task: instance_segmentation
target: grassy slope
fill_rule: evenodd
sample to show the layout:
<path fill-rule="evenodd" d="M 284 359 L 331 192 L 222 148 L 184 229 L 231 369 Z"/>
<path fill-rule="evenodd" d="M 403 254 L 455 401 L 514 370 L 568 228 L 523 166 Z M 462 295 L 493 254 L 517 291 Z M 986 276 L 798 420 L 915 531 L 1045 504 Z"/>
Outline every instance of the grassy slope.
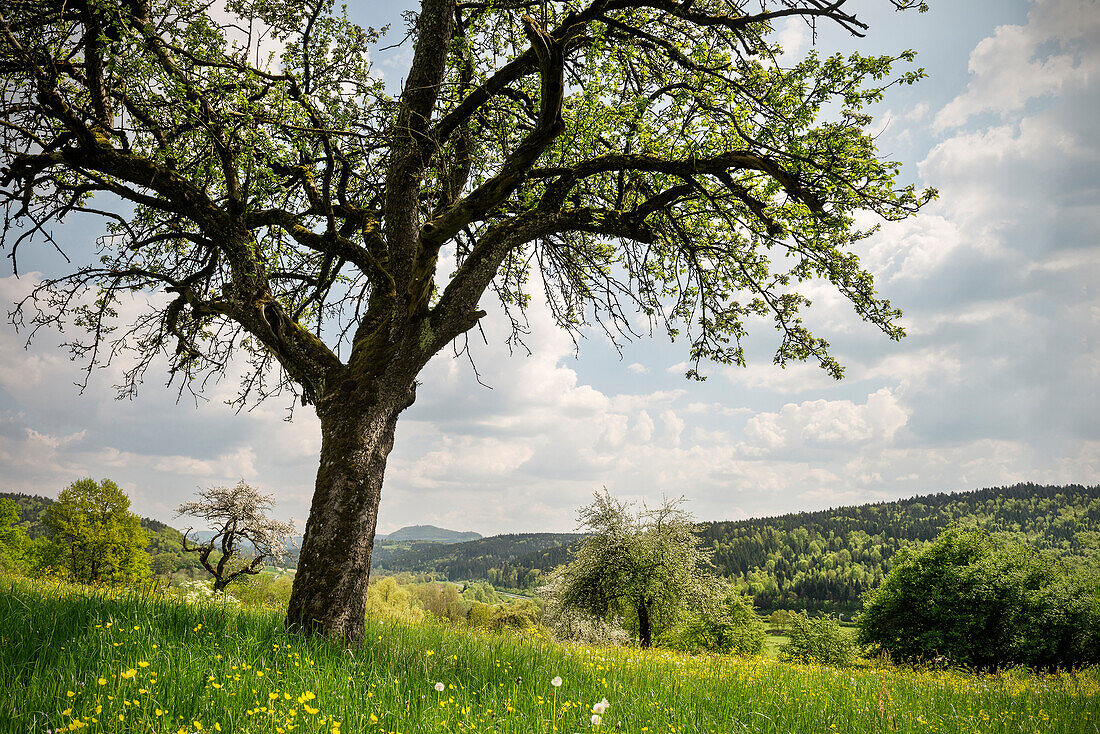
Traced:
<path fill-rule="evenodd" d="M 1044 678 L 1020 673 L 984 677 L 891 669 L 836 670 L 730 658 L 692 658 L 662 653 L 563 646 L 546 640 L 474 633 L 430 625 L 412 627 L 369 621 L 367 643 L 349 652 L 322 639 L 287 635 L 277 611 L 185 605 L 149 595 L 97 591 L 67 585 L 0 578 L 0 732 L 32 732 L 84 726 L 90 731 L 198 731 L 259 732 L 591 732 L 590 706 L 604 696 L 612 703 L 600 729 L 633 732 L 985 732 L 1097 733 L 1100 675 L 1095 671 Z M 558 689 L 550 684 L 556 675 L 565 681 Z"/>

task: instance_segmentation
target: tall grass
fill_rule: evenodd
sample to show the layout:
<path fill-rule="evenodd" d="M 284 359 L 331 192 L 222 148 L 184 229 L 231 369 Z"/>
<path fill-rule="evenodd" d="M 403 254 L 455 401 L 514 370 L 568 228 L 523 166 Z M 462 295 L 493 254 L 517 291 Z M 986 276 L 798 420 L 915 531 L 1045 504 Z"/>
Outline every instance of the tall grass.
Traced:
<path fill-rule="evenodd" d="M 271 610 L 184 604 L 152 594 L 96 590 L 61 583 L 0 579 L 0 732 L 91 731 L 224 732 L 584 732 L 609 730 L 644 733 L 695 732 L 823 733 L 828 732 L 1020 732 L 1080 734 L 1100 731 L 1100 675 L 1095 671 L 1040 676 L 1021 671 L 975 676 L 955 672 L 876 668 L 842 670 L 722 657 L 697 658 L 660 652 L 561 645 L 545 639 L 463 631 L 443 626 L 368 622 L 366 642 L 350 651 L 321 638 L 290 635 L 283 628 L 281 614 Z M 592 724 L 592 704 L 606 697 L 611 704 L 598 727 Z"/>

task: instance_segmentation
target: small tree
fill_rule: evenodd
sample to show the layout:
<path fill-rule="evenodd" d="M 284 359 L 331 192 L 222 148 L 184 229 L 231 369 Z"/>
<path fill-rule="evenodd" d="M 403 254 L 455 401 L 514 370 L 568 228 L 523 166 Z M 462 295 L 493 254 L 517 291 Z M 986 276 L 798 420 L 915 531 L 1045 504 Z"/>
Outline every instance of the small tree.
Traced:
<path fill-rule="evenodd" d="M 717 580 L 704 570 L 710 563 L 710 552 L 699 548 L 700 540 L 692 531 L 694 518 L 680 509 L 683 499 L 666 501 L 658 508 L 633 514 L 628 506 L 605 493 L 596 493 L 594 503 L 579 509 L 579 527 L 590 534 L 580 545 L 573 561 L 555 571 L 555 579 L 548 586 L 556 604 L 606 620 L 619 617 L 635 627 L 641 647 L 651 646 L 655 628 L 672 626 L 689 604 L 709 605 L 715 596 Z"/>
<path fill-rule="evenodd" d="M 19 506 L 12 499 L 2 498 L 0 502 L 0 571 L 10 572 L 24 569 L 32 544 L 25 530 L 19 526 L 20 514 Z"/>
<path fill-rule="evenodd" d="M 287 557 L 287 544 L 294 531 L 294 521 L 284 523 L 267 517 L 266 512 L 274 506 L 273 495 L 263 495 L 243 481 L 232 487 L 215 487 L 199 491 L 199 500 L 181 504 L 177 509 L 177 517 L 185 515 L 204 520 L 218 529 L 206 543 L 192 544 L 187 539 L 193 528 L 188 528 L 184 535 L 184 551 L 197 553 L 200 563 L 214 578 L 214 590 L 221 593 L 232 580 L 244 574 L 259 575 L 268 560 L 280 561 Z"/>
<path fill-rule="evenodd" d="M 804 611 L 790 616 L 789 621 L 789 641 L 779 648 L 779 660 L 803 663 L 815 663 L 838 667 L 846 667 L 852 665 L 856 656 L 856 646 L 851 636 L 842 630 L 837 620 L 830 617 L 811 618 Z"/>
<path fill-rule="evenodd" d="M 766 635 L 763 623 L 754 611 L 751 597 L 745 597 L 731 588 L 718 604 L 706 606 L 672 630 L 660 641 L 662 645 L 690 653 L 711 652 L 742 656 L 759 655 L 764 648 Z"/>
<path fill-rule="evenodd" d="M 57 550 L 57 563 L 76 580 L 87 583 L 123 583 L 136 580 L 149 573 L 149 561 L 146 549 L 148 541 L 137 516 L 129 512 L 130 500 L 112 480 L 104 479 L 98 483 L 92 478 L 82 478 L 60 492 L 57 500 L 46 511 L 44 523 L 52 546 Z"/>

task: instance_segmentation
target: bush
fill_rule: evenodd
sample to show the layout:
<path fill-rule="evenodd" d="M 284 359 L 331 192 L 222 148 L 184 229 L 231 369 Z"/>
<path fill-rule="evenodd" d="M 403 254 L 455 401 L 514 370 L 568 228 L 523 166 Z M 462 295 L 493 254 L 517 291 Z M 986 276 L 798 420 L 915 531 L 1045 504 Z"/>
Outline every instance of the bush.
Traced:
<path fill-rule="evenodd" d="M 1019 664 L 1035 668 L 1078 667 L 1100 663 L 1100 606 L 1096 592 L 1100 587 L 1095 569 L 1076 567 L 1043 555 L 1023 543 L 992 537 L 982 531 L 949 529 L 918 552 L 901 552 L 880 587 L 866 596 L 864 612 L 858 619 L 860 642 L 901 662 L 927 662 L 942 656 L 957 664 L 982 670 Z"/>
<path fill-rule="evenodd" d="M 478 602 L 491 605 L 503 603 L 503 598 L 499 595 L 491 584 L 480 582 L 472 582 L 467 584 L 461 593 L 461 597 L 468 602 Z"/>
<path fill-rule="evenodd" d="M 763 649 L 766 637 L 763 624 L 754 611 L 750 600 L 736 593 L 730 593 L 714 608 L 691 618 L 661 636 L 660 645 L 690 653 L 709 652 L 743 656 L 758 655 Z"/>
<path fill-rule="evenodd" d="M 810 618 L 804 611 L 791 616 L 789 622 L 789 642 L 779 647 L 779 659 L 783 661 L 803 663 L 814 663 L 838 667 L 846 667 L 852 665 L 856 657 L 856 647 L 850 635 L 843 631 L 838 622 L 831 617 Z"/>
<path fill-rule="evenodd" d="M 785 609 L 778 609 L 770 613 L 768 617 L 768 622 L 771 628 L 781 632 L 785 631 L 790 627 L 792 618 L 794 613 Z"/>
<path fill-rule="evenodd" d="M 366 617 L 371 618 L 388 618 L 417 624 L 425 619 L 425 611 L 414 603 L 414 598 L 408 588 L 400 586 L 393 577 L 385 577 L 375 583 L 368 586 L 366 598 Z"/>
<path fill-rule="evenodd" d="M 237 605 L 241 603 L 239 599 L 225 592 L 214 592 L 212 581 L 208 580 L 188 580 L 181 583 L 173 588 L 176 595 L 184 602 L 190 604 L 218 604 Z"/>
<path fill-rule="evenodd" d="M 445 582 L 429 582 L 431 583 L 414 584 L 407 587 L 408 591 L 427 612 L 438 618 L 452 622 L 465 621 L 471 605 L 462 598 L 458 589 L 453 583 Z"/>

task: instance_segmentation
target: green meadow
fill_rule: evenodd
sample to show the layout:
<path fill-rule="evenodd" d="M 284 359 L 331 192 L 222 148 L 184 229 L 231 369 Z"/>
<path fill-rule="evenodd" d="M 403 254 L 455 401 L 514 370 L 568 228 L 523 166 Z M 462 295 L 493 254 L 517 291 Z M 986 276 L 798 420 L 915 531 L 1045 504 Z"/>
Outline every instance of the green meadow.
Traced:
<path fill-rule="evenodd" d="M 764 658 L 694 657 L 662 651 L 562 645 L 533 632 L 522 635 L 470 631 L 442 624 L 409 625 L 369 621 L 367 642 L 349 650 L 321 638 L 292 635 L 284 630 L 279 610 L 183 603 L 152 592 L 112 591 L 62 583 L 3 578 L 0 589 L 0 732 L 301 732 L 644 732 L 812 733 L 833 732 L 1020 732 L 1081 734 L 1100 731 L 1100 670 L 1039 675 L 1016 669 L 981 676 L 950 670 L 920 670 L 874 665 L 845 669 L 784 664 Z M 592 721 L 592 705 L 605 698 L 610 704 L 597 724 Z"/>

